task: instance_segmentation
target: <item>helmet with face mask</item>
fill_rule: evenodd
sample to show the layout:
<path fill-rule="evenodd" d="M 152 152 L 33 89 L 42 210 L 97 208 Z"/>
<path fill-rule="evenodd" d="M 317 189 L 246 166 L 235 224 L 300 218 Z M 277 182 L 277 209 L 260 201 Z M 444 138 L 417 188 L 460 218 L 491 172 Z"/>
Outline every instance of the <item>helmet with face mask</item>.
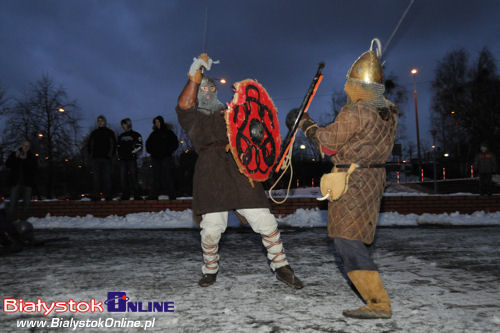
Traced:
<path fill-rule="evenodd" d="M 217 88 L 214 80 L 208 76 L 204 75 L 198 90 L 197 98 L 198 100 L 198 111 L 199 111 L 207 115 L 209 115 L 214 112 L 220 111 L 226 108 L 224 104 L 218 100 L 217 92 Z"/>

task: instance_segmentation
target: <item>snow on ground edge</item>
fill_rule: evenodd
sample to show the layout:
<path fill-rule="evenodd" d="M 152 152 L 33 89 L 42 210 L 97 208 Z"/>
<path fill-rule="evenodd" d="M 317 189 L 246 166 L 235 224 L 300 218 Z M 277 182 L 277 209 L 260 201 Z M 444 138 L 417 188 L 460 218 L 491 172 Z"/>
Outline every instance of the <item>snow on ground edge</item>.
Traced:
<path fill-rule="evenodd" d="M 78 217 L 52 216 L 48 214 L 43 218 L 31 217 L 29 220 L 36 229 L 68 228 L 73 229 L 165 229 L 188 228 L 197 228 L 192 219 L 192 211 L 190 209 L 182 211 L 165 210 L 160 212 L 143 212 L 120 216 L 113 215 L 104 218 L 100 218 L 90 215 Z M 450 213 L 436 214 L 411 214 L 405 215 L 394 212 L 379 213 L 378 226 L 423 226 L 427 225 L 446 226 L 487 226 L 500 225 L 500 212 L 488 213 L 480 210 L 471 214 Z M 293 214 L 277 218 L 279 225 L 285 227 L 309 228 L 314 227 L 325 227 L 327 223 L 327 210 L 313 209 L 299 209 Z M 237 227 L 241 226 L 234 214 L 229 215 L 228 227 Z"/>

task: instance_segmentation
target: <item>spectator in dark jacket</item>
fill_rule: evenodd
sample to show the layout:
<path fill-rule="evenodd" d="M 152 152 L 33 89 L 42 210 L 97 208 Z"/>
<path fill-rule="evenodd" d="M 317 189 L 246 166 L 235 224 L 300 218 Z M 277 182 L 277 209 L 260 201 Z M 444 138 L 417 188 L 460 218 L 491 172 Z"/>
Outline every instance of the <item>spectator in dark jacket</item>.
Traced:
<path fill-rule="evenodd" d="M 132 130 L 132 121 L 128 118 L 121 120 L 121 127 L 123 128 L 124 132 L 118 136 L 117 149 L 120 162 L 120 176 L 122 192 L 121 200 L 129 200 L 132 191 L 135 200 L 143 200 L 139 195 L 140 191 L 137 179 L 137 155 L 143 149 L 142 137 L 139 133 Z"/>
<path fill-rule="evenodd" d="M 146 150 L 151 155 L 153 172 L 153 187 L 148 200 L 157 200 L 162 188 L 167 188 L 168 194 L 170 200 L 175 200 L 176 196 L 174 184 L 174 180 L 172 174 L 173 163 L 172 154 L 178 147 L 178 139 L 172 130 L 170 125 L 166 125 L 162 116 L 158 116 L 153 119 L 153 130 L 146 142 Z"/>
<path fill-rule="evenodd" d="M 31 150 L 31 143 L 28 141 L 24 141 L 21 148 L 10 154 L 5 166 L 11 170 L 10 179 L 11 187 L 10 202 L 7 214 L 9 221 L 14 221 L 16 218 L 16 209 L 17 203 L 22 195 L 23 200 L 23 208 L 21 216 L 21 220 L 26 220 L 28 217 L 28 210 L 32 195 L 33 188 L 35 185 L 35 176 L 37 169 L 37 160 Z"/>
<path fill-rule="evenodd" d="M 93 183 L 94 193 L 92 200 L 100 200 L 100 194 L 101 190 L 106 200 L 112 200 L 112 194 L 111 190 L 112 184 L 112 159 L 115 153 L 116 145 L 116 140 L 114 132 L 110 129 L 106 127 L 106 118 L 101 114 L 97 119 L 98 128 L 91 132 L 88 142 L 88 150 L 91 161 L 93 172 Z"/>
<path fill-rule="evenodd" d="M 480 152 L 475 156 L 474 166 L 479 175 L 480 187 L 480 195 L 491 195 L 493 191 L 492 174 L 496 172 L 496 156 L 488 150 L 488 146 L 487 143 L 481 143 L 480 148 Z"/>

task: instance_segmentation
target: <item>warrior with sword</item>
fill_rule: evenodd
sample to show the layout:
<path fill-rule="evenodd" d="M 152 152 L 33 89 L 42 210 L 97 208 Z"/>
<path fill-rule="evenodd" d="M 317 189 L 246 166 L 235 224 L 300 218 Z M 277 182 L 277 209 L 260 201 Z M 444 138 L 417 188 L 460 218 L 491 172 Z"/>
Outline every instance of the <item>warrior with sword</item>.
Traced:
<path fill-rule="evenodd" d="M 244 175 L 227 147 L 229 143 L 228 132 L 225 116 L 227 107 L 217 99 L 217 89 L 214 80 L 203 74 L 203 70 L 209 71 L 214 61 L 204 52 L 192 62 L 188 75 L 189 79 L 178 99 L 176 110 L 179 122 L 190 138 L 198 155 L 193 180 L 193 213 L 201 218 L 201 244 L 203 255 L 202 277 L 199 281 L 199 286 L 206 287 L 215 283 L 219 267 L 219 241 L 227 226 L 228 211 L 233 210 L 243 217 L 250 225 L 254 231 L 262 235 L 262 242 L 267 251 L 267 257 L 270 261 L 270 267 L 275 273 L 276 278 L 293 288 L 299 289 L 303 287 L 302 282 L 296 277 L 287 260 L 281 240 L 276 220 L 269 210 L 269 204 L 261 183 L 253 183 Z M 265 111 L 271 108 L 258 103 L 262 121 L 243 122 L 253 128 L 238 129 L 234 138 L 238 137 L 240 141 L 245 139 L 243 144 L 237 144 L 246 165 L 251 165 L 250 160 L 255 158 L 257 150 L 252 147 L 259 145 L 267 147 L 264 155 L 259 149 L 259 155 L 266 157 L 256 159 L 259 165 L 271 155 L 277 157 L 269 152 L 274 145 L 268 140 L 273 130 L 271 125 L 262 124 L 262 122 L 275 124 L 268 118 L 274 115 Z M 248 86 L 246 90 L 251 94 L 245 107 L 241 107 L 238 117 L 234 117 L 235 121 L 248 114 L 251 107 L 255 108 L 257 99 L 261 92 L 256 85 L 252 85 L 255 89 Z M 254 170 L 271 169 L 263 165 Z M 249 138 L 245 137 L 249 132 L 253 133 Z"/>

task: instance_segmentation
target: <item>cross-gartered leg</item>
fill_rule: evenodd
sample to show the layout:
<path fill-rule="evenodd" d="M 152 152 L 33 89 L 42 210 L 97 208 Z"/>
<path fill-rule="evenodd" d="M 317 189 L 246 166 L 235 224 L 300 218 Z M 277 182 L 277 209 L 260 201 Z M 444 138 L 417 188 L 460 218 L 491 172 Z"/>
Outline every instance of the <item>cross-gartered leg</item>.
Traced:
<path fill-rule="evenodd" d="M 219 267 L 218 261 L 219 263 L 218 245 L 221 235 L 225 230 L 227 226 L 227 212 L 216 212 L 216 213 L 203 214 L 200 225 L 201 229 L 201 248 L 202 246 L 204 264 L 202 267 L 202 271 L 203 275 L 199 282 L 200 286 L 205 287 L 209 286 L 216 282 L 216 278 Z"/>
<path fill-rule="evenodd" d="M 267 208 L 257 208 L 253 209 L 241 209 L 237 212 L 244 216 L 255 232 L 261 234 L 262 238 L 262 242 L 267 251 L 267 257 L 270 261 L 270 267 L 275 273 L 277 279 L 285 283 L 291 287 L 297 289 L 303 288 L 302 282 L 296 277 L 287 260 L 281 240 L 276 220 Z"/>

